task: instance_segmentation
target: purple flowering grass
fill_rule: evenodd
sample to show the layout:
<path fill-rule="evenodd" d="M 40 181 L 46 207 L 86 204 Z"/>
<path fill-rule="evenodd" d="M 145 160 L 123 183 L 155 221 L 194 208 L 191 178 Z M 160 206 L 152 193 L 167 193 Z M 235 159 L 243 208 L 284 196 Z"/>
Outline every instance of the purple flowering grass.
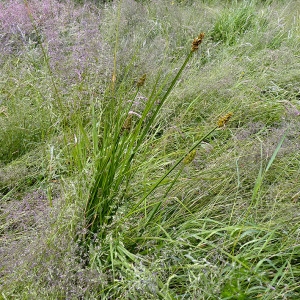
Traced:
<path fill-rule="evenodd" d="M 55 75 L 65 77 L 74 77 L 80 81 L 83 73 L 97 69 L 102 58 L 108 63 L 107 56 L 109 49 L 102 36 L 100 30 L 102 23 L 100 11 L 93 4 L 77 6 L 71 1 L 62 2 L 55 0 L 50 0 L 42 1 L 34 0 L 28 1 L 13 0 L 0 3 L 0 53 L 2 53 L 2 57 L 14 55 L 21 57 L 27 56 L 29 50 L 41 51 L 39 43 L 42 43 L 49 60 L 52 71 Z"/>

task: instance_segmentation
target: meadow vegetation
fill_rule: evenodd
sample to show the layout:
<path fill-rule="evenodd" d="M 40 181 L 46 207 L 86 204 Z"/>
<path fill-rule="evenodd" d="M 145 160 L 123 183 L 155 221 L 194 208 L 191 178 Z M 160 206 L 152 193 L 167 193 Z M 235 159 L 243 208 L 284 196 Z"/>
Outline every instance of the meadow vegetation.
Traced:
<path fill-rule="evenodd" d="M 203 1 L 189 0 L 121 0 L 111 1 L 8 0 L 0 2 L 0 292 L 0 299 L 269 299 L 300 299 L 300 183 L 300 25 L 299 0 L 282 1 L 276 0 Z"/>

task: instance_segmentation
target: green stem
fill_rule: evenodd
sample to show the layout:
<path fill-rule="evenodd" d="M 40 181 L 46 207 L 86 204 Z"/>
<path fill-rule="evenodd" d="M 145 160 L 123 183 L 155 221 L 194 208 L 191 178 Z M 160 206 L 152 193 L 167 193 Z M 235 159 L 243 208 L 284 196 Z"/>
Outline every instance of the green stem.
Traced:
<path fill-rule="evenodd" d="M 135 205 L 126 217 L 129 217 L 140 204 L 153 192 L 168 175 L 185 159 L 186 155 L 187 154 L 185 154 L 174 164 L 172 168 L 165 173 L 158 181 L 143 198 Z M 203 137 L 198 141 L 189 149 L 187 153 L 189 153 L 193 150 L 205 139 L 213 132 L 219 127 L 217 126 L 216 126 Z"/>
<path fill-rule="evenodd" d="M 193 51 L 189 51 L 191 52 L 189 53 L 181 67 L 172 81 L 167 91 L 157 106 L 155 110 L 144 129 L 141 135 L 137 144 L 136 149 L 140 146 L 141 142 L 143 141 L 145 136 L 149 130 L 150 127 L 157 115 L 162 106 L 174 87 L 179 78 L 179 77 L 186 66 L 188 62 L 192 56 L 194 52 Z"/>

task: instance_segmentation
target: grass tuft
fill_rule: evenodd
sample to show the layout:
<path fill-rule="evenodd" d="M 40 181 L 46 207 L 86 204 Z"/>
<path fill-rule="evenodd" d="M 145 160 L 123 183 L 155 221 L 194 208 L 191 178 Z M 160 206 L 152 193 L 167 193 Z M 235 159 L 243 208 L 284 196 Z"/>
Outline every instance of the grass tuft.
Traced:
<path fill-rule="evenodd" d="M 205 1 L 102 1 L 13 0 L 0 2 L 0 211 L 0 299 L 296 299 L 300 299 L 299 244 L 299 203 L 300 199 L 299 116 L 299 1 Z"/>

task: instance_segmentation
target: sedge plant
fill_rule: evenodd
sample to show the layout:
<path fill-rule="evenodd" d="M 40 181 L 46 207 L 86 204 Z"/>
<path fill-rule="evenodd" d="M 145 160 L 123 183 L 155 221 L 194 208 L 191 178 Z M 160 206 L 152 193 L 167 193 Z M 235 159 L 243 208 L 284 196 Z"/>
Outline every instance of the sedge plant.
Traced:
<path fill-rule="evenodd" d="M 143 75 L 137 82 L 137 91 L 134 95 L 132 100 L 125 109 L 118 102 L 116 94 L 112 98 L 109 90 L 107 96 L 110 100 L 108 105 L 103 114 L 103 119 L 104 125 L 101 139 L 95 143 L 101 145 L 95 158 L 95 167 L 84 214 L 85 220 L 85 233 L 83 237 L 83 241 L 86 251 L 95 246 L 96 242 L 104 240 L 109 232 L 110 225 L 113 221 L 116 214 L 120 206 L 124 204 L 126 191 L 132 177 L 136 169 L 131 166 L 137 153 L 139 153 L 144 143 L 148 138 L 152 127 L 163 105 L 173 89 L 187 64 L 202 42 L 204 34 L 200 33 L 198 37 L 193 40 L 191 49 L 181 67 L 171 82 L 168 88 L 161 98 L 159 93 L 156 93 L 156 85 L 153 89 L 144 110 L 135 123 L 133 122 L 134 114 L 131 110 L 132 104 L 145 81 L 147 75 Z M 189 164 L 195 157 L 197 146 L 215 130 L 224 126 L 233 114 L 229 113 L 219 119 L 217 124 L 206 134 L 201 138 L 188 150 L 187 154 L 182 155 L 172 167 L 163 175 L 159 179 L 149 190 L 130 210 L 124 217 L 126 219 L 133 215 L 140 209 L 139 206 L 159 187 L 172 171 L 174 171 L 182 162 L 182 166 L 178 171 L 177 175 L 166 190 L 162 199 L 152 207 L 151 211 L 145 218 L 143 231 L 152 220 L 175 183 L 182 171 L 185 165 Z M 119 252 L 120 244 L 116 241 L 111 247 L 111 253 Z M 123 255 L 131 260 L 133 259 L 133 255 L 129 255 L 122 251 L 117 255 Z M 118 223 L 119 225 L 125 220 L 121 218 Z M 95 133 L 93 138 L 98 139 L 98 134 Z M 112 264 L 114 255 L 111 256 L 110 260 Z M 97 131 L 94 125 L 93 131 Z"/>
<path fill-rule="evenodd" d="M 284 118 L 280 109 L 281 100 L 297 104 L 298 76 L 295 58 L 299 20 L 292 12 L 287 19 L 280 11 L 279 3 L 268 1 L 268 5 L 261 4 L 239 12 L 241 7 L 222 13 L 215 23 L 226 26 L 207 25 L 211 30 L 211 54 L 206 56 L 206 72 L 199 91 L 199 81 L 189 77 L 180 88 L 184 89 L 178 98 L 182 107 L 189 101 L 184 117 L 185 125 L 179 124 L 184 142 L 195 135 L 187 116 L 198 122 L 207 119 L 214 111 L 224 110 L 225 98 L 238 103 L 235 112 L 241 122 L 230 131 L 234 138 L 227 140 L 222 131 L 209 127 L 188 146 L 170 166 L 168 161 L 159 168 L 149 165 L 156 160 L 161 144 L 180 150 L 183 145 L 170 143 L 167 134 L 158 140 L 152 133 L 154 125 L 159 124 L 161 99 L 168 110 L 176 106 L 176 91 L 162 85 L 159 76 L 142 112 L 134 112 L 134 99 L 139 100 L 139 94 L 145 94 L 143 84 L 147 76 L 142 76 L 135 88 L 118 73 L 116 56 L 120 51 L 121 42 L 115 48 L 113 77 L 106 92 L 98 77 L 88 68 L 89 76 L 77 86 L 86 106 L 82 106 L 80 101 L 71 121 L 63 124 L 60 120 L 69 118 L 67 99 L 77 100 L 77 93 L 66 94 L 61 88 L 55 69 L 48 71 L 47 63 L 51 55 L 40 53 L 52 93 L 41 92 L 46 98 L 54 99 L 50 114 L 59 120 L 50 129 L 60 138 L 55 144 L 51 139 L 46 173 L 41 167 L 36 150 L 31 154 L 42 175 L 41 188 L 53 181 L 53 176 L 64 176 L 63 181 L 72 183 L 66 187 L 67 194 L 59 198 L 53 193 L 53 206 L 65 198 L 71 202 L 53 227 L 52 219 L 46 229 L 43 214 L 39 221 L 47 231 L 42 231 L 34 224 L 28 224 L 33 209 L 16 211 L 24 201 L 19 186 L 26 192 L 36 187 L 19 178 L 35 178 L 34 168 L 28 168 L 24 158 L 2 169 L 0 175 L 2 203 L 1 250 L 3 263 L 0 276 L 5 285 L 0 293 L 3 298 L 42 299 L 74 298 L 97 299 L 215 299 L 299 299 L 299 216 L 297 209 L 299 202 L 299 157 L 297 149 L 299 123 L 298 114 L 292 115 L 288 109 Z M 148 32 L 147 23 L 153 25 L 153 31 L 169 22 L 170 31 L 178 33 L 179 25 L 185 33 L 195 22 L 186 22 L 182 14 L 176 20 L 173 10 L 179 13 L 190 11 L 192 17 L 200 2 L 190 7 L 173 5 L 164 19 L 156 16 L 156 24 L 144 22 L 143 32 Z M 81 223 L 85 221 L 86 233 L 84 237 L 90 268 L 82 269 L 82 262 L 78 256 L 78 244 L 69 243 Z M 5 126 L 13 115 L 10 96 L 1 104 L 0 115 Z M 292 129 L 276 149 L 278 132 L 292 121 Z M 27 95 L 35 98 L 35 86 L 16 84 L 24 95 L 18 103 Z M 214 148 L 204 153 L 197 144 L 211 131 L 211 136 L 206 138 Z M 256 148 L 257 136 L 271 158 L 263 168 L 264 152 Z M 274 33 L 284 33 L 288 27 L 284 20 L 295 18 L 288 38 Z M 134 45 L 119 25 L 119 37 Z M 26 65 L 25 61 L 15 68 L 25 82 L 22 69 Z M 26 220 L 28 228 L 19 233 L 20 220 Z M 126 58 L 127 80 L 133 68 Z M 217 5 L 209 12 L 224 11 L 224 6 Z M 199 153 L 193 167 L 187 166 L 196 156 L 196 148 Z M 237 154 L 237 183 L 233 160 Z M 163 14 L 163 1 L 157 1 L 156 5 Z M 278 42 L 269 49 L 268 37 Z M 199 77 L 199 63 L 191 66 Z M 3 143 L 2 147 L 13 153 L 12 146 Z M 155 176 L 164 169 L 154 182 L 145 178 Z M 33 79 L 41 80 L 37 71 L 31 74 Z M 42 236 L 42 241 L 32 242 L 35 235 Z M 179 46 L 179 42 L 166 30 L 167 35 Z M 260 12 L 264 20 L 263 27 L 258 23 Z M 14 90 L 14 86 L 4 87 L 3 92 Z M 196 21 L 206 26 L 198 16 L 193 16 Z M 140 33 L 129 27 L 135 38 Z M 44 244 L 44 232 L 51 235 Z M 216 136 L 222 135 L 226 143 L 221 142 Z M 147 39 L 155 46 L 158 40 Z M 22 218 L 10 217 L 17 212 Z M 29 116 L 29 110 L 18 107 Z M 64 141 L 62 149 L 55 145 Z M 126 1 L 131 9 L 133 1 Z M 220 127 L 226 119 L 220 118 Z M 24 248 L 25 240 L 31 245 Z M 25 144 L 24 137 L 17 139 Z M 102 66 L 98 59 L 95 66 Z M 297 7 L 295 1 L 290 10 Z M 18 77 L 12 72 L 10 78 Z M 59 179 L 55 184 L 64 183 Z M 148 19 L 144 13 L 142 20 Z M 268 22 L 274 27 L 271 31 Z"/>
<path fill-rule="evenodd" d="M 124 108 L 119 102 L 115 93 L 111 96 L 111 89 L 107 91 L 107 105 L 104 109 L 102 123 L 103 121 L 102 135 L 99 150 L 95 159 L 94 171 L 92 177 L 91 184 L 85 210 L 85 219 L 86 233 L 84 237 L 84 244 L 90 245 L 96 235 L 99 239 L 104 238 L 106 226 L 110 224 L 114 214 L 123 201 L 121 196 L 125 191 L 131 176 L 131 165 L 135 156 L 139 151 L 157 117 L 158 114 L 174 87 L 187 64 L 202 42 L 205 33 L 200 33 L 198 37 L 193 40 L 191 49 L 181 67 L 178 71 L 164 95 L 157 101 L 159 96 L 156 92 L 156 86 L 154 87 L 143 112 L 138 121 L 132 129 L 132 116 L 130 113 L 131 106 L 134 100 L 129 104 L 124 113 Z M 137 89 L 141 88 L 146 78 L 144 74 L 138 82 Z M 93 134 L 94 138 L 98 140 L 98 134 Z M 173 167 L 175 168 L 180 162 Z M 161 181 L 167 176 L 166 174 Z"/>

